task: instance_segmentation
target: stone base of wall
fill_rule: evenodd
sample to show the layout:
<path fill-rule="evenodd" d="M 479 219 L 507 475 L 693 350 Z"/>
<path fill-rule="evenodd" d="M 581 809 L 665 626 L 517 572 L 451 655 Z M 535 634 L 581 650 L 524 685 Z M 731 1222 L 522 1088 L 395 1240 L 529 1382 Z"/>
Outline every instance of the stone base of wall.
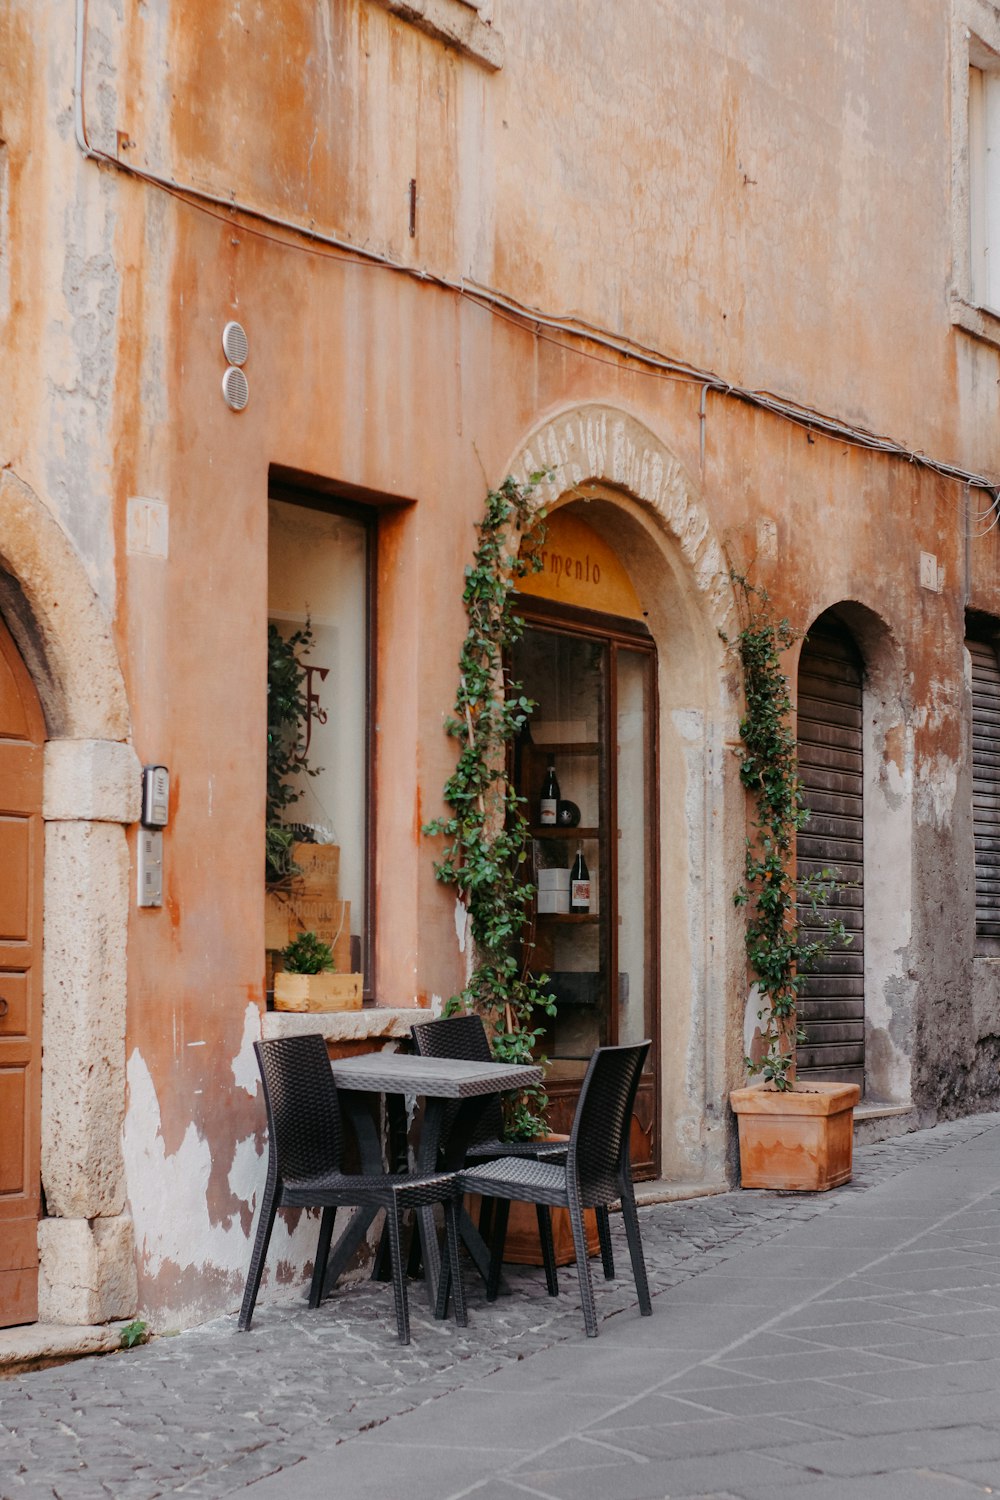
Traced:
<path fill-rule="evenodd" d="M 53 1324 L 92 1325 L 133 1317 L 138 1302 L 133 1225 L 130 1216 L 92 1219 L 48 1218 L 39 1222 L 39 1322 Z"/>

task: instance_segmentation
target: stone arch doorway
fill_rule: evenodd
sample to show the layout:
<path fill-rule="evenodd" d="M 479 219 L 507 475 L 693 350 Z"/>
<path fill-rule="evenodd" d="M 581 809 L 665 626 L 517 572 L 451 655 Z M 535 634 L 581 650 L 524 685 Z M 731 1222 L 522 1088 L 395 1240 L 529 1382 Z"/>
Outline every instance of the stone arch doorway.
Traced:
<path fill-rule="evenodd" d="M 121 1132 L 125 1103 L 125 1015 L 129 861 L 124 826 L 138 818 L 140 767 L 130 743 L 126 691 L 106 614 L 71 543 L 45 504 L 8 469 L 0 475 L 0 620 L 11 637 L 39 700 L 44 723 L 41 796 L 45 869 L 42 902 L 45 960 L 41 1013 L 40 1177 L 47 1215 L 37 1223 L 39 1275 L 37 1315 L 41 1321 L 91 1325 L 133 1313 L 136 1299 L 133 1237 L 127 1211 Z"/>
<path fill-rule="evenodd" d="M 741 1078 L 743 998 L 746 990 L 741 931 L 731 896 L 739 879 L 745 807 L 733 746 L 738 732 L 740 682 L 723 637 L 734 634 L 734 601 L 726 560 L 699 492 L 679 460 L 649 427 L 618 409 L 594 404 L 573 408 L 546 421 L 522 446 L 509 468 L 519 479 L 541 470 L 553 471 L 537 492 L 550 511 L 567 506 L 616 552 L 634 587 L 656 655 L 658 924 L 659 1104 L 661 1123 L 661 1176 L 673 1182 L 722 1184 L 726 1179 L 728 1142 L 725 1105 L 728 1089 Z"/>
<path fill-rule="evenodd" d="M 797 703 L 800 764 L 814 811 L 799 854 L 808 862 L 838 866 L 857 884 L 837 898 L 855 940 L 847 949 L 833 955 L 806 986 L 807 1007 L 815 985 L 821 1009 L 839 997 L 843 1014 L 812 1017 L 813 1031 L 805 1049 L 816 1076 L 841 1077 L 862 1083 L 867 1104 L 909 1106 L 916 992 L 906 959 L 910 939 L 913 794 L 913 733 L 902 649 L 889 626 L 870 604 L 845 599 L 822 612 L 807 633 L 799 654 Z"/>
<path fill-rule="evenodd" d="M 797 693 L 797 730 L 799 778 L 809 819 L 796 837 L 796 862 L 799 875 L 818 877 L 831 870 L 843 887 L 832 896 L 829 906 L 814 914 L 807 903 L 799 906 L 799 923 L 803 942 L 823 938 L 825 922 L 835 914 L 849 932 L 850 944 L 837 944 L 821 956 L 804 978 L 799 1000 L 799 1020 L 803 1034 L 797 1048 L 796 1065 L 799 1078 L 857 1083 L 864 1094 L 864 833 L 863 662 L 852 636 L 833 612 L 824 613 L 810 628 L 800 651 Z"/>

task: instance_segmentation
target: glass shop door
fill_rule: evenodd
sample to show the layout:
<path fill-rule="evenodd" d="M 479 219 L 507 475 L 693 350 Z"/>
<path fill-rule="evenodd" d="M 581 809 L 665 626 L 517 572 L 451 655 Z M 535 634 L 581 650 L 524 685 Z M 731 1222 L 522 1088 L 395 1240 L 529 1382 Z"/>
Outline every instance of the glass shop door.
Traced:
<path fill-rule="evenodd" d="M 548 974 L 559 1012 L 547 1024 L 542 1047 L 550 1065 L 547 1079 L 552 1129 L 568 1132 L 587 1063 L 596 1046 L 653 1039 L 637 1102 L 631 1153 L 636 1176 L 656 1176 L 659 1167 L 658 1122 L 657 824 L 655 753 L 655 648 L 642 624 L 574 611 L 560 612 L 550 606 L 541 618 L 525 611 L 525 633 L 512 652 L 511 673 L 538 706 L 514 750 L 515 787 L 525 799 L 532 837 L 530 878 L 537 891 L 525 936 L 526 960 L 532 972 Z"/>

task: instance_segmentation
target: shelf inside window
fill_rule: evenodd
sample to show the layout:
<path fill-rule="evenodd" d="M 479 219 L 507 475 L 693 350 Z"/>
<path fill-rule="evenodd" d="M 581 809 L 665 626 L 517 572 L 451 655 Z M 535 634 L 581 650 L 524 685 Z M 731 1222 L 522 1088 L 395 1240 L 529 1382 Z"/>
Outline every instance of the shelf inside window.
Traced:
<path fill-rule="evenodd" d="M 601 753 L 601 744 L 597 741 L 591 742 L 566 742 L 539 744 L 532 742 L 524 748 L 541 757 L 588 756 L 595 756 Z"/>
<path fill-rule="evenodd" d="M 531 838 L 541 840 L 553 838 L 560 839 L 595 840 L 600 837 L 600 830 L 595 827 L 565 826 L 550 825 L 531 826 L 529 830 Z"/>
<path fill-rule="evenodd" d="M 597 924 L 600 920 L 600 913 L 548 913 L 536 912 L 538 922 L 564 924 Z"/>

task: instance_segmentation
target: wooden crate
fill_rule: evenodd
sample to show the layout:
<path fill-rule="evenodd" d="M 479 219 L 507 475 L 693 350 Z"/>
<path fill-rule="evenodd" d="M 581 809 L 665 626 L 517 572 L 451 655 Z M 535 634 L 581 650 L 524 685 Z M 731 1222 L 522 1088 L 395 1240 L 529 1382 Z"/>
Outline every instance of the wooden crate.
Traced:
<path fill-rule="evenodd" d="M 338 845 L 294 842 L 291 851 L 291 858 L 298 871 L 291 879 L 291 889 L 298 896 L 334 900 L 338 897 L 340 850 Z"/>
<path fill-rule="evenodd" d="M 337 973 L 348 973 L 351 969 L 350 902 L 297 895 L 292 890 L 268 891 L 265 901 L 265 949 L 272 952 L 280 952 L 296 936 L 303 932 L 312 931 L 332 948 Z"/>
<path fill-rule="evenodd" d="M 363 976 L 359 973 L 324 973 L 313 975 L 296 974 L 279 971 L 274 976 L 274 1002 L 276 1010 L 313 1013 L 362 1009 Z"/>

